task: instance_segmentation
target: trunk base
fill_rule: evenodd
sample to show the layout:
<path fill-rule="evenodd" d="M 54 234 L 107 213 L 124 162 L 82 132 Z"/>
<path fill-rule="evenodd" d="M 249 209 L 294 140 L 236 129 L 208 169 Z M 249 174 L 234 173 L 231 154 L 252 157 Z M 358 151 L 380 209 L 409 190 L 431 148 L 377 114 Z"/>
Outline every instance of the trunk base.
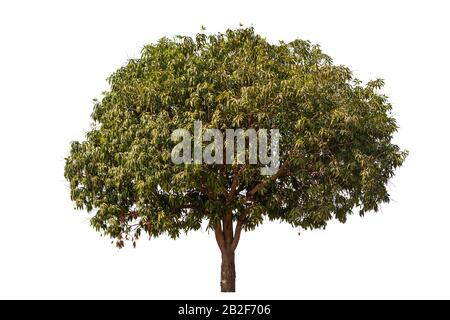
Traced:
<path fill-rule="evenodd" d="M 235 280 L 236 276 L 235 267 L 235 255 L 233 251 L 228 251 L 222 252 L 221 278 L 221 292 L 235 292 Z"/>

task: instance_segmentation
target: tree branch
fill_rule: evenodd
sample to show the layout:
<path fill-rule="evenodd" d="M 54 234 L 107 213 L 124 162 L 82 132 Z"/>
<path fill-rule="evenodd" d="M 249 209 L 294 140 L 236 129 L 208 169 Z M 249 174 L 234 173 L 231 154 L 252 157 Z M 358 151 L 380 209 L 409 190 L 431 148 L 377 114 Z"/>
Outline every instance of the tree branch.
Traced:
<path fill-rule="evenodd" d="M 251 198 L 258 192 L 262 189 L 270 182 L 277 179 L 277 178 L 286 174 L 287 172 L 287 167 L 290 161 L 286 160 L 276 173 L 265 180 L 256 185 L 255 187 L 246 194 L 246 199 L 250 199 Z"/>
<path fill-rule="evenodd" d="M 233 240 L 233 215 L 231 210 L 227 210 L 227 211 L 223 218 L 223 234 L 225 243 L 225 247 L 228 249 L 231 248 L 231 244 Z"/>
<path fill-rule="evenodd" d="M 276 173 L 266 180 L 262 181 L 258 184 L 251 190 L 247 193 L 245 199 L 248 200 L 256 194 L 260 190 L 265 187 L 268 183 L 288 173 L 287 169 L 289 162 L 286 160 Z M 239 242 L 241 233 L 248 212 L 247 208 L 238 219 L 234 232 L 234 236 L 231 245 L 231 250 L 235 250 Z"/>
<path fill-rule="evenodd" d="M 171 210 L 174 214 L 175 213 L 179 210 L 188 209 L 193 209 L 198 208 L 193 204 L 187 204 L 177 207 L 171 208 Z"/>
<path fill-rule="evenodd" d="M 245 214 L 242 215 L 244 216 L 240 216 L 244 219 L 239 219 L 237 222 L 235 229 L 234 236 L 231 246 L 231 250 L 233 251 L 236 249 L 239 242 L 242 229 L 245 218 Z"/>
<path fill-rule="evenodd" d="M 237 164 L 233 171 L 233 177 L 231 186 L 227 196 L 226 202 L 230 202 L 235 196 L 239 186 L 239 177 L 244 168 L 244 166 L 243 165 L 239 171 L 238 172 L 238 167 Z"/>
<path fill-rule="evenodd" d="M 215 237 L 218 245 L 221 250 L 224 250 L 225 248 L 225 244 L 224 235 L 221 226 L 220 221 L 218 221 L 214 229 L 215 233 Z"/>
<path fill-rule="evenodd" d="M 202 181 L 200 187 L 199 185 L 199 190 L 207 196 L 210 200 L 214 199 L 214 194 L 205 186 L 203 182 Z"/>

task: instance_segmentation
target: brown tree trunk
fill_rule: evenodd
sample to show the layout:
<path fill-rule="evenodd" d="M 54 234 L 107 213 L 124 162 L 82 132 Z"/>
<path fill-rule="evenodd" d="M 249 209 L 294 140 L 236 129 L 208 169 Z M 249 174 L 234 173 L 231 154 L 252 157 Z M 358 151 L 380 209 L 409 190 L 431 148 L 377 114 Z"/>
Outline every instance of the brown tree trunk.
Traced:
<path fill-rule="evenodd" d="M 228 249 L 224 249 L 226 250 L 222 250 L 222 254 L 221 275 L 221 292 L 235 292 L 235 280 L 236 276 L 235 269 L 235 255 L 234 250 Z"/>
<path fill-rule="evenodd" d="M 238 244 L 242 227 L 242 221 L 238 222 L 233 233 L 232 211 L 228 211 L 222 220 L 223 228 L 219 221 L 215 227 L 215 236 L 219 247 L 221 251 L 222 260 L 221 269 L 221 292 L 235 292 L 235 281 L 236 277 L 235 266 L 235 251 Z"/>

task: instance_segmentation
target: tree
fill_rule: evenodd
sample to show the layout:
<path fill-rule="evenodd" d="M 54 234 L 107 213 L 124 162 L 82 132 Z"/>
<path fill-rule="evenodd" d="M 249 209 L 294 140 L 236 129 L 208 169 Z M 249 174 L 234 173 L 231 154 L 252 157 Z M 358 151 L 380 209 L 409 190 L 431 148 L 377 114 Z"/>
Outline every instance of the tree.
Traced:
<path fill-rule="evenodd" d="M 387 96 L 379 93 L 383 80 L 370 81 L 365 85 L 354 77 L 348 67 L 333 64 L 331 58 L 323 53 L 318 46 L 302 40 L 272 44 L 249 28 L 242 28 L 208 36 L 202 32 L 193 37 L 179 36 L 172 39 L 164 38 L 143 48 L 140 58 L 130 60 L 109 77 L 110 90 L 104 93 L 101 100 L 94 100 L 93 125 L 84 142 L 72 142 L 70 153 L 66 159 L 65 176 L 70 183 L 71 197 L 78 208 L 92 212 L 91 226 L 114 239 L 118 247 L 123 247 L 126 239 L 134 243 L 144 233 L 153 238 L 165 233 L 176 239 L 181 233 L 200 229 L 203 223 L 213 231 L 222 255 L 221 276 L 221 290 L 225 292 L 235 291 L 235 252 L 242 231 L 253 230 L 266 219 L 284 221 L 295 227 L 306 229 L 325 228 L 328 221 L 334 218 L 344 223 L 349 215 L 356 210 L 362 215 L 369 211 L 377 211 L 380 204 L 390 200 L 386 186 L 395 169 L 403 163 L 407 153 L 391 142 L 397 127 Z M 175 144 L 171 139 L 171 133 L 180 128 L 191 129 L 196 120 L 202 121 L 204 128 L 217 128 L 223 131 L 228 128 L 277 128 L 282 136 L 279 148 L 280 165 L 274 175 L 262 176 L 257 164 L 174 164 L 171 160 L 171 152 Z"/>

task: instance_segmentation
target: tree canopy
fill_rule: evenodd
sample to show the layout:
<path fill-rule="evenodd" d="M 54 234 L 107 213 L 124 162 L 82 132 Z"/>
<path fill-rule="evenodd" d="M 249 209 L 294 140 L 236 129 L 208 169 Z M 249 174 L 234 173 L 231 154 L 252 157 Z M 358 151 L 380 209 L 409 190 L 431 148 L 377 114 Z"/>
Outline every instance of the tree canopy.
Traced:
<path fill-rule="evenodd" d="M 95 103 L 92 115 L 92 127 L 83 142 L 73 142 L 65 166 L 65 177 L 69 181 L 71 197 L 78 208 L 92 212 L 91 224 L 96 229 L 116 240 L 120 248 L 128 238 L 133 243 L 142 233 L 154 238 L 165 233 L 175 238 L 182 232 L 199 229 L 204 221 L 215 232 L 220 246 L 227 238 L 220 235 L 235 222 L 236 226 L 228 245 L 235 248 L 241 231 L 254 229 L 266 219 L 284 221 L 293 226 L 306 229 L 323 228 L 331 218 L 343 222 L 355 211 L 362 215 L 369 211 L 377 211 L 382 203 L 390 201 L 386 185 L 407 154 L 392 142 L 397 126 L 387 97 L 379 92 L 384 82 L 378 79 L 364 84 L 353 76 L 349 68 L 335 64 L 318 46 L 302 40 L 272 44 L 249 28 L 239 28 L 212 35 L 201 32 L 194 37 L 180 36 L 171 39 L 165 38 L 144 47 L 139 58 L 131 59 L 108 78 L 110 89 Z M 224 131 L 229 128 L 277 128 L 280 132 L 280 167 L 273 176 L 262 176 L 258 165 L 242 164 L 174 164 L 170 157 L 174 145 L 170 134 L 181 127 L 190 130 L 196 120 L 202 121 L 204 129 L 218 128 Z"/>

